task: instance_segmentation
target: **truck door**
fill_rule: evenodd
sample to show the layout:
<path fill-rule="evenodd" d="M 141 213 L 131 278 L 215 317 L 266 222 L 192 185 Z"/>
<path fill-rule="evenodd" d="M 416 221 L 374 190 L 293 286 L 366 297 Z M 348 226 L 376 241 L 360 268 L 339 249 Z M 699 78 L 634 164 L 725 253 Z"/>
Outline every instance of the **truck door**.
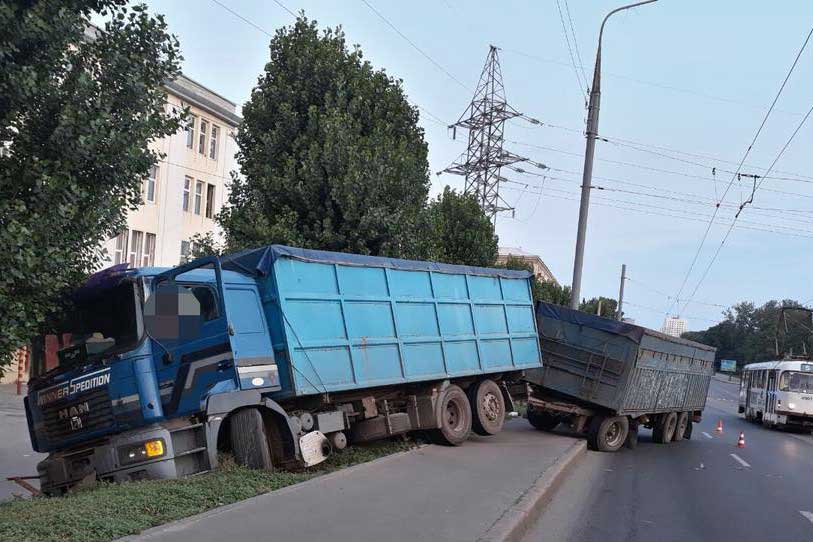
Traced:
<path fill-rule="evenodd" d="M 768 380 L 766 388 L 766 403 L 765 412 L 769 417 L 769 421 L 773 421 L 773 416 L 775 412 L 776 394 L 776 379 L 777 371 L 773 370 L 768 370 Z"/>
<path fill-rule="evenodd" d="M 225 283 L 224 288 L 225 309 L 228 321 L 228 335 L 241 389 L 254 389 L 261 388 L 273 391 L 281 389 L 277 365 L 274 357 L 272 343 L 259 293 L 256 284 L 239 284 Z"/>
<path fill-rule="evenodd" d="M 220 273 L 215 258 L 206 258 L 168 271 L 155 277 L 152 284 L 152 294 L 145 306 L 144 314 L 145 324 L 150 336 L 158 346 L 153 348 L 153 356 L 164 415 L 168 417 L 192 413 L 200 410 L 201 399 L 219 384 L 236 389 L 235 374 L 223 301 Z M 215 270 L 215 282 L 186 280 L 184 273 L 207 266 Z"/>

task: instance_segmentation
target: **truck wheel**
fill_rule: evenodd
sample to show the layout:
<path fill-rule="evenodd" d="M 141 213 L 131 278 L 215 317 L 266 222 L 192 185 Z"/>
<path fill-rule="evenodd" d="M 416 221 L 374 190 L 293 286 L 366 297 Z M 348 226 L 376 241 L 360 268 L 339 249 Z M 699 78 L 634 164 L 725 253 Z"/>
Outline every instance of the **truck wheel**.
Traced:
<path fill-rule="evenodd" d="M 664 444 L 670 442 L 673 438 L 677 422 L 677 413 L 672 412 L 659 415 L 658 421 L 653 430 L 653 441 L 657 443 Z"/>
<path fill-rule="evenodd" d="M 638 445 L 638 438 L 639 434 L 638 432 L 639 428 L 638 423 L 632 423 L 629 427 L 628 434 L 625 442 L 625 446 L 629 449 L 636 449 Z"/>
<path fill-rule="evenodd" d="M 538 411 L 534 409 L 528 409 L 527 414 L 527 418 L 530 424 L 536 429 L 544 431 L 551 431 L 560 423 L 559 419 L 549 413 Z"/>
<path fill-rule="evenodd" d="M 588 446 L 594 450 L 608 452 L 614 452 L 621 448 L 627 439 L 629 428 L 629 419 L 625 416 L 607 416 L 597 415 L 591 420 L 588 432 Z"/>
<path fill-rule="evenodd" d="M 230 436 L 233 453 L 238 464 L 254 469 L 272 471 L 273 467 L 270 448 L 262 415 L 257 408 L 245 408 L 236 412 L 230 416 Z"/>
<path fill-rule="evenodd" d="M 672 440 L 676 442 L 682 441 L 684 439 L 686 430 L 689 422 L 689 416 L 688 412 L 682 412 L 678 414 L 676 426 Z"/>
<path fill-rule="evenodd" d="M 494 435 L 501 431 L 505 417 L 505 403 L 500 388 L 494 381 L 486 379 L 473 386 L 469 390 L 469 400 L 471 404 L 473 417 L 472 422 L 472 428 L 475 433 L 485 436 Z"/>
<path fill-rule="evenodd" d="M 470 403 L 464 391 L 458 385 L 451 385 L 445 389 L 437 403 L 436 410 L 436 416 L 438 428 L 429 431 L 430 440 L 436 444 L 455 446 L 462 444 L 468 437 L 471 431 L 472 423 L 472 416 Z"/>
<path fill-rule="evenodd" d="M 692 435 L 693 425 L 693 423 L 690 417 L 687 423 L 686 429 L 683 438 L 686 440 L 690 440 Z"/>

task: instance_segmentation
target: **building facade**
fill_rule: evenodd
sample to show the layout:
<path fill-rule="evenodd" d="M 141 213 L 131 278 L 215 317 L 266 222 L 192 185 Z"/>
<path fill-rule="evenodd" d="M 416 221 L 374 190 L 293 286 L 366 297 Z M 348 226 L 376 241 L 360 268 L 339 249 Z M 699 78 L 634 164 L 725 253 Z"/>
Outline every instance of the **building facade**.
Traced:
<path fill-rule="evenodd" d="M 668 316 L 665 320 L 661 330 L 662 333 L 675 337 L 679 337 L 684 333 L 688 331 L 688 325 L 686 320 L 677 316 Z"/>
<path fill-rule="evenodd" d="M 142 205 L 127 215 L 127 229 L 105 243 L 108 256 L 108 265 L 127 263 L 133 267 L 156 266 L 168 267 L 178 265 L 191 251 L 189 240 L 193 235 L 212 232 L 217 240 L 222 240 L 222 233 L 213 219 L 228 199 L 230 172 L 237 169 L 235 133 L 241 118 L 236 113 L 236 104 L 182 75 L 174 81 L 165 84 L 168 110 L 177 112 L 189 106 L 190 116 L 185 127 L 177 133 L 152 143 L 150 148 L 163 155 L 142 184 Z"/>
<path fill-rule="evenodd" d="M 498 247 L 498 253 L 497 264 L 504 265 L 510 256 L 523 261 L 532 267 L 534 275 L 541 281 L 548 282 L 552 282 L 558 285 L 558 282 L 550 270 L 540 256 L 529 253 L 519 248 L 513 247 Z"/>

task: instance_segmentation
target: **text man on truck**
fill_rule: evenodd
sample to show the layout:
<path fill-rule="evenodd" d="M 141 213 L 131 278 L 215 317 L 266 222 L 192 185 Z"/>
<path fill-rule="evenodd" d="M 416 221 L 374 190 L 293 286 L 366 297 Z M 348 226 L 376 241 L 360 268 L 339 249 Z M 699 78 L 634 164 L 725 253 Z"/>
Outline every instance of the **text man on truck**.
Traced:
<path fill-rule="evenodd" d="M 93 275 L 72 297 L 72 311 L 52 331 L 32 342 L 31 378 L 25 407 L 34 450 L 50 454 L 38 466 L 42 490 L 57 494 L 88 478 L 114 481 L 171 477 L 204 472 L 217 466 L 217 451 L 230 450 L 240 463 L 258 468 L 316 464 L 351 441 L 362 442 L 419 429 L 428 431 L 435 442 L 460 445 L 472 430 L 486 436 L 501 430 L 509 397 L 507 383 L 517 381 L 525 370 L 542 367 L 528 272 L 451 265 L 292 248 L 274 245 L 221 258 L 207 257 L 170 270 L 117 266 Z"/>

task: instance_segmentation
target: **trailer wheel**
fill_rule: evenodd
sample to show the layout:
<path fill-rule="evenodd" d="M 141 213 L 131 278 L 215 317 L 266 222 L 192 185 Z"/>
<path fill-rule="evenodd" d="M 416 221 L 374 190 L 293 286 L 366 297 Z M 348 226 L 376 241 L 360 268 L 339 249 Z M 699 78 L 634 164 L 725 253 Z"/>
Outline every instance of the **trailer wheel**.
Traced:
<path fill-rule="evenodd" d="M 683 439 L 687 440 L 690 440 L 692 435 L 693 426 L 693 422 L 690 417 L 688 421 L 684 435 Z"/>
<path fill-rule="evenodd" d="M 527 418 L 529 422 L 535 429 L 545 431 L 551 431 L 560 423 L 560 419 L 546 412 L 542 412 L 529 408 L 527 412 Z"/>
<path fill-rule="evenodd" d="M 607 416 L 597 415 L 591 420 L 587 438 L 589 447 L 594 450 L 608 452 L 614 452 L 621 448 L 627 439 L 629 428 L 629 419 L 625 416 Z"/>
<path fill-rule="evenodd" d="M 688 426 L 689 420 L 689 416 L 688 412 L 682 412 L 678 414 L 677 420 L 676 427 L 674 432 L 673 441 L 678 442 L 684 439 L 686 430 Z"/>
<path fill-rule="evenodd" d="M 653 430 L 653 441 L 657 443 L 664 444 L 670 442 L 673 438 L 677 422 L 677 412 L 671 412 L 669 413 L 661 414 Z"/>
<path fill-rule="evenodd" d="M 272 457 L 265 426 L 261 412 L 255 408 L 244 408 L 230 415 L 230 436 L 233 453 L 238 464 L 254 469 L 260 469 L 269 471 L 273 470 Z"/>
<path fill-rule="evenodd" d="M 469 400 L 471 404 L 473 417 L 472 422 L 472 428 L 475 433 L 485 436 L 494 435 L 501 431 L 505 417 L 505 403 L 499 386 L 493 380 L 487 379 L 472 386 L 469 390 Z"/>
<path fill-rule="evenodd" d="M 470 435 L 472 424 L 472 415 L 470 403 L 464 391 L 458 385 L 451 385 L 445 389 L 437 403 L 436 410 L 437 428 L 429 431 L 430 439 L 433 443 L 454 446 L 462 444 Z"/>
<path fill-rule="evenodd" d="M 638 422 L 630 423 L 625 445 L 629 449 L 636 449 L 638 445 L 639 427 Z"/>

